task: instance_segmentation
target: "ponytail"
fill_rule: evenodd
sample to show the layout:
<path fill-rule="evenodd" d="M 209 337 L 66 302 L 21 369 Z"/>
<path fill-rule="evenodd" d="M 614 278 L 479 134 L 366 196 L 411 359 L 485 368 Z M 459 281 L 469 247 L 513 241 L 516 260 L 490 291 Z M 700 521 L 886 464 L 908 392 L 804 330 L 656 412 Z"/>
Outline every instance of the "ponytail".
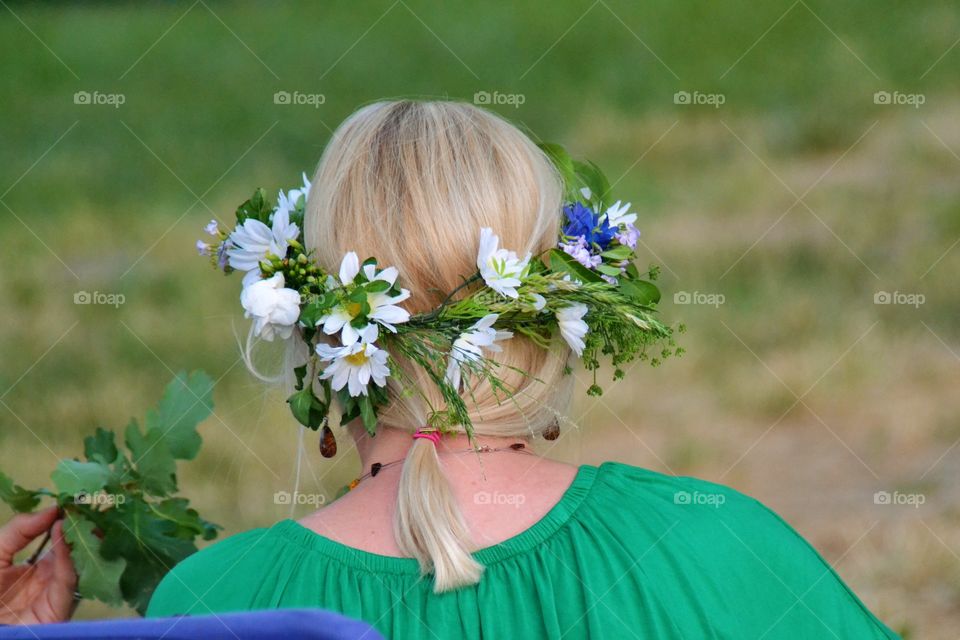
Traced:
<path fill-rule="evenodd" d="M 434 592 L 438 593 L 477 583 L 485 568 L 472 557 L 465 541 L 469 540 L 466 524 L 441 465 L 434 443 L 424 438 L 415 438 L 402 467 L 394 526 L 394 533 L 399 549 L 418 560 L 423 574 L 434 573 Z"/>

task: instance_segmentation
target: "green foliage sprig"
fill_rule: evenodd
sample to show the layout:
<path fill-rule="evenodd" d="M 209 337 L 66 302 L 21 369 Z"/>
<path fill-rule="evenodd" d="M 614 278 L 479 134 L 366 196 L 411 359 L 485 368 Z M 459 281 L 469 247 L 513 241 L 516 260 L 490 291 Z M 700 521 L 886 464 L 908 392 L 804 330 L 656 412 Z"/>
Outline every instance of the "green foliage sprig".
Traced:
<path fill-rule="evenodd" d="M 84 440 L 84 459 L 62 459 L 50 475 L 55 489 L 25 489 L 0 472 L 0 498 L 16 512 L 31 512 L 46 497 L 52 498 L 65 515 L 64 532 L 79 579 L 79 596 L 119 606 L 125 602 L 143 615 L 156 586 L 172 567 L 197 550 L 195 539 L 213 540 L 221 527 L 202 518 L 186 499 L 177 495 L 176 460 L 191 460 L 197 456 L 203 442 L 196 428 L 212 411 L 212 379 L 202 371 L 178 374 L 166 387 L 158 406 L 146 412 L 143 428 L 133 418 L 123 434 L 125 450 L 118 447 L 115 432 L 99 428 Z"/>

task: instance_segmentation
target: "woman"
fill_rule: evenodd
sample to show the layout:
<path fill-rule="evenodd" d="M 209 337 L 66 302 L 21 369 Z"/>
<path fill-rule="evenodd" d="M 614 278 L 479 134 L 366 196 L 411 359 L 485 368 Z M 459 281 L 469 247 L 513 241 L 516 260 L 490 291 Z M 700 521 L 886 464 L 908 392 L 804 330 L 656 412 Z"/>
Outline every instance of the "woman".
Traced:
<path fill-rule="evenodd" d="M 546 351 L 520 335 L 497 344 L 496 362 L 531 374 L 512 380 L 520 389 L 511 402 L 501 402 L 483 381 L 469 391 L 470 415 L 482 453 L 474 453 L 466 436 L 424 432 L 428 414 L 420 395 L 391 393 L 372 438 L 357 419 L 347 427 L 368 473 L 348 494 L 298 522 L 288 520 L 233 536 L 185 560 L 164 579 L 150 605 L 151 616 L 287 607 L 322 607 L 367 620 L 390 637 L 433 637 L 850 638 L 897 637 L 868 611 L 817 553 L 776 515 L 757 502 L 730 489 L 694 479 L 672 477 L 617 463 L 575 467 L 529 454 L 532 437 L 552 431 L 569 395 L 568 348 L 561 343 Z M 372 104 L 355 113 L 334 134 L 311 184 L 303 222 L 305 241 L 326 271 L 335 273 L 343 255 L 351 251 L 397 267 L 410 296 L 403 305 L 412 313 L 431 311 L 475 269 L 478 228 L 495 228 L 503 245 L 538 254 L 556 245 L 563 186 L 549 159 L 522 132 L 488 112 L 461 103 L 400 101 Z"/>
<path fill-rule="evenodd" d="M 574 467 L 529 453 L 534 437 L 553 437 L 570 395 L 570 353 L 584 347 L 578 333 L 545 349 L 524 335 L 495 330 L 489 322 L 476 330 L 516 394 L 505 403 L 485 380 L 475 380 L 462 391 L 477 440 L 471 444 L 461 424 L 431 431 L 426 402 L 434 392 L 402 393 L 388 384 L 372 438 L 360 419 L 346 425 L 366 472 L 346 495 L 297 522 L 290 520 L 230 537 L 188 558 L 169 573 L 152 597 L 149 617 L 291 607 L 322 607 L 368 621 L 389 637 L 540 638 L 622 637 L 655 638 L 896 638 L 857 598 L 813 549 L 765 506 L 733 490 L 696 479 L 666 476 L 615 462 Z M 477 230 L 494 228 L 502 245 L 537 254 L 556 246 L 564 186 L 552 162 L 522 132 L 488 112 L 461 103 L 400 101 L 372 104 L 355 113 L 334 134 L 310 186 L 303 223 L 304 240 L 326 272 L 353 278 L 358 271 L 341 258 L 351 251 L 397 267 L 403 279 L 405 309 L 412 313 L 431 312 L 477 268 Z M 244 301 L 263 337 L 279 316 L 298 317 L 279 306 L 257 312 L 257 300 Z M 362 333 L 366 328 L 321 321 L 323 328 Z M 374 384 L 370 372 L 355 382 Z M 352 351 L 345 360 L 367 357 Z"/>

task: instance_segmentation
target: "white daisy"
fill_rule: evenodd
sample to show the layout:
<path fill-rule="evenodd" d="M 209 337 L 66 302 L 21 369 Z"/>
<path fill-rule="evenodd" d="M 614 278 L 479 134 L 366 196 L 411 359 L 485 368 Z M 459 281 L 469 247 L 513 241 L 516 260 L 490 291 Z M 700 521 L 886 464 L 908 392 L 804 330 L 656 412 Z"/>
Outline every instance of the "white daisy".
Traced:
<path fill-rule="evenodd" d="M 267 341 L 272 341 L 276 335 L 283 339 L 289 339 L 300 314 L 300 295 L 297 291 L 286 288 L 283 273 L 278 273 L 268 279 L 260 280 L 244 288 L 241 294 L 241 303 L 245 311 L 245 317 L 254 319 L 254 334 Z"/>
<path fill-rule="evenodd" d="M 609 224 L 614 227 L 619 227 L 622 225 L 633 225 L 637 219 L 637 214 L 629 212 L 632 203 L 621 204 L 622 201 L 619 200 L 608 208 L 605 213 Z"/>
<path fill-rule="evenodd" d="M 236 228 L 229 236 L 231 247 L 227 252 L 230 266 L 235 269 L 246 272 L 244 279 L 244 287 L 260 278 L 259 262 L 269 254 L 283 259 L 290 242 L 299 237 L 299 227 L 289 221 L 289 211 L 280 209 L 273 214 L 272 228 L 258 220 L 249 218 Z"/>
<path fill-rule="evenodd" d="M 318 320 L 318 325 L 322 324 L 324 333 L 331 335 L 341 332 L 341 340 L 344 345 L 351 345 L 360 340 L 371 342 L 375 340 L 378 334 L 378 324 L 393 332 L 397 332 L 394 325 L 409 321 L 410 313 L 397 305 L 410 297 L 410 291 L 401 288 L 399 295 L 392 295 L 387 291 L 367 293 L 366 301 L 370 309 L 366 316 L 370 322 L 363 327 L 357 328 L 352 325 L 353 320 L 362 313 L 362 304 L 358 301 L 347 301 L 333 308 L 331 312 Z M 359 259 L 355 252 L 349 252 L 343 258 L 339 272 L 340 287 L 353 284 L 360 271 Z M 399 274 L 395 266 L 378 271 L 374 264 L 363 265 L 363 273 L 368 282 L 385 281 L 392 290 Z M 338 286 L 328 280 L 327 287 Z"/>
<path fill-rule="evenodd" d="M 388 359 L 388 352 L 367 342 L 357 342 L 348 346 L 334 347 L 321 343 L 316 345 L 316 352 L 322 361 L 329 362 L 319 379 L 331 379 L 331 388 L 338 391 L 347 386 L 349 395 L 353 397 L 367 394 L 367 386 L 371 379 L 378 386 L 382 387 L 386 385 L 386 378 L 389 374 Z"/>
<path fill-rule="evenodd" d="M 278 195 L 278 210 L 284 210 L 289 213 L 294 211 L 300 197 L 303 196 L 305 202 L 309 195 L 311 185 L 305 173 L 302 173 L 303 186 L 299 189 L 292 189 L 285 193 L 282 189 Z"/>
<path fill-rule="evenodd" d="M 582 319 L 584 315 L 588 312 L 588 307 L 584 304 L 580 303 L 576 303 L 557 310 L 556 315 L 561 334 L 564 339 L 573 351 L 580 357 L 585 346 L 583 338 L 587 334 L 589 329 L 587 324 Z"/>
<path fill-rule="evenodd" d="M 477 262 L 480 273 L 485 283 L 499 294 L 517 299 L 518 295 L 516 288 L 522 284 L 521 279 L 525 276 L 530 258 L 529 253 L 521 261 L 514 252 L 498 248 L 499 239 L 490 228 L 484 227 L 481 231 Z"/>
<path fill-rule="evenodd" d="M 446 374 L 446 381 L 455 389 L 460 389 L 462 379 L 461 368 L 462 363 L 479 361 L 483 356 L 483 349 L 493 352 L 499 352 L 503 350 L 497 341 L 508 339 L 514 335 L 510 331 L 493 329 L 493 325 L 498 318 L 498 314 L 489 314 L 470 327 L 468 331 L 464 332 L 454 341 L 448 362 Z"/>

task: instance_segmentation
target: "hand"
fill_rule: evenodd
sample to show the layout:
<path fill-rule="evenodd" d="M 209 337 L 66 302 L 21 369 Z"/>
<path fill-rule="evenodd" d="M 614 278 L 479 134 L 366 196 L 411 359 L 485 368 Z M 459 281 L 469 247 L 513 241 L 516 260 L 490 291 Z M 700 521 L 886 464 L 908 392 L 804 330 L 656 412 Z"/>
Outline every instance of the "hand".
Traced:
<path fill-rule="evenodd" d="M 36 513 L 17 515 L 0 529 L 0 624 L 33 624 L 65 621 L 70 618 L 75 607 L 74 594 L 77 578 L 62 531 L 63 521 L 58 519 L 57 506 Z M 52 548 L 35 564 L 13 564 L 14 555 L 52 527 Z"/>

